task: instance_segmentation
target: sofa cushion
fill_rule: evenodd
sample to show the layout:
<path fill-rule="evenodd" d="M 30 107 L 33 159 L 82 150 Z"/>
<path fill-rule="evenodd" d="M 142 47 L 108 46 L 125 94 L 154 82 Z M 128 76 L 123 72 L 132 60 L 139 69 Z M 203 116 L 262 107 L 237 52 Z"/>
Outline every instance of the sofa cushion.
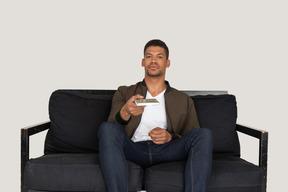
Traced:
<path fill-rule="evenodd" d="M 106 186 L 101 170 L 99 163 L 99 158 L 97 154 L 71 154 L 67 153 L 63 154 L 57 153 L 59 154 L 53 154 L 45 155 L 41 157 L 34 159 L 30 159 L 27 163 L 25 169 L 24 180 L 24 184 L 26 189 L 49 191 L 86 191 L 101 192 L 106 191 Z M 137 191 L 141 190 L 142 186 L 143 172 L 141 167 L 127 160 L 128 166 L 129 191 Z"/>
<path fill-rule="evenodd" d="M 98 127 L 102 122 L 107 120 L 111 107 L 111 101 L 113 94 L 113 92 L 103 95 L 99 94 L 100 92 L 89 90 L 74 91 L 64 90 L 58 90 L 53 92 L 50 98 L 49 105 L 49 115 L 51 123 L 51 126 L 47 134 L 45 142 L 45 154 L 61 152 L 71 152 L 75 153 L 96 152 L 98 151 L 98 138 L 97 133 Z"/>
<path fill-rule="evenodd" d="M 236 155 L 240 156 L 240 146 L 238 136 L 236 130 L 237 108 L 236 103 L 236 99 L 234 95 L 224 94 L 226 95 L 217 95 L 197 96 L 193 96 L 192 98 L 194 102 L 198 117 L 199 121 L 201 127 L 211 129 L 213 133 L 214 142 L 213 149 L 213 153 L 224 153 Z"/>
<path fill-rule="evenodd" d="M 217 156 L 213 158 L 212 167 L 212 172 L 210 180 L 208 187 L 208 192 L 241 192 L 245 191 L 250 192 L 257 192 L 261 191 L 262 183 L 262 173 L 261 168 L 242 159 L 238 157 L 234 156 Z M 172 162 L 155 165 L 147 169 L 145 173 L 145 189 L 150 192 L 184 192 L 184 179 L 185 161 L 179 161 L 177 162 Z"/>
<path fill-rule="evenodd" d="M 47 134 L 45 142 L 45 154 L 59 152 L 78 152 L 83 153 L 88 152 L 98 152 L 98 142 L 97 131 L 98 127 L 102 122 L 107 120 L 111 107 L 111 102 L 114 92 L 115 91 L 107 91 L 102 92 L 98 90 L 57 90 L 51 94 L 49 105 L 49 112 L 51 123 L 51 127 Z M 236 127 L 237 109 L 235 96 L 226 94 L 228 95 L 219 95 L 193 96 L 193 98 L 201 127 L 209 128 L 212 130 L 214 137 L 214 153 L 228 153 L 238 155 L 240 154 L 240 148 Z"/>

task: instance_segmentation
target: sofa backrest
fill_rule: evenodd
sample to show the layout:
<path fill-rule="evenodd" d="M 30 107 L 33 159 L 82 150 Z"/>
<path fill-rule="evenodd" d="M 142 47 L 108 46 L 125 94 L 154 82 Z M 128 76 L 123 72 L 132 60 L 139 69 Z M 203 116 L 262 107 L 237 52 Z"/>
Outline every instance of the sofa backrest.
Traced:
<path fill-rule="evenodd" d="M 52 153 L 98 153 L 98 140 L 97 131 L 99 126 L 102 122 L 106 121 L 109 115 L 111 107 L 111 103 L 115 90 L 56 90 L 51 95 L 49 103 L 49 115 L 51 123 L 51 126 L 46 136 L 44 151 L 45 154 Z M 214 145 L 213 152 L 218 153 L 225 154 L 240 155 L 240 148 L 238 136 L 236 130 L 237 109 L 235 96 L 227 94 L 225 91 L 183 91 L 189 95 L 194 101 L 200 125 L 202 127 L 208 128 L 212 130 L 214 138 Z"/>

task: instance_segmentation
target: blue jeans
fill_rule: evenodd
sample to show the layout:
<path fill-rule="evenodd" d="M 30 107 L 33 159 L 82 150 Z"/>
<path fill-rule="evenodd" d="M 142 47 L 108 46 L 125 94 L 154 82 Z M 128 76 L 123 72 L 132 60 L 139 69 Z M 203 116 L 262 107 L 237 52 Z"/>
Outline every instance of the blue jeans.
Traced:
<path fill-rule="evenodd" d="M 128 171 L 126 159 L 146 168 L 156 164 L 167 162 L 184 160 L 186 161 L 185 174 L 185 192 L 205 192 L 210 176 L 212 164 L 212 147 L 213 143 L 211 130 L 203 128 L 194 129 L 192 130 L 182 137 L 161 145 L 154 144 L 152 141 L 134 142 L 129 138 L 120 124 L 113 122 L 103 122 L 99 128 L 98 134 L 99 140 L 99 153 L 101 168 L 103 173 L 107 188 L 109 192 L 128 192 Z"/>

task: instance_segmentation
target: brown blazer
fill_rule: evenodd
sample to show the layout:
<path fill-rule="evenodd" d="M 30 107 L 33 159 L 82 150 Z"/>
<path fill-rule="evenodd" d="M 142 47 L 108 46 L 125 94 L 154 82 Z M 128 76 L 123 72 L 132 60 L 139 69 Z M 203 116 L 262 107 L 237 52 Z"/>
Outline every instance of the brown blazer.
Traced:
<path fill-rule="evenodd" d="M 173 135 L 173 138 L 180 137 L 184 135 L 191 130 L 195 128 L 200 128 L 193 100 L 186 94 L 171 87 L 167 81 L 165 81 L 167 86 L 165 94 L 165 101 L 167 121 L 167 131 Z M 122 124 L 127 134 L 130 138 L 132 137 L 139 124 L 141 120 L 142 115 L 136 116 L 132 116 L 128 122 L 123 120 L 120 115 L 120 110 L 131 97 L 135 95 L 139 94 L 146 97 L 147 89 L 144 79 L 143 81 L 131 86 L 120 86 L 113 96 L 112 105 L 111 111 L 109 116 L 108 121 L 117 122 Z"/>

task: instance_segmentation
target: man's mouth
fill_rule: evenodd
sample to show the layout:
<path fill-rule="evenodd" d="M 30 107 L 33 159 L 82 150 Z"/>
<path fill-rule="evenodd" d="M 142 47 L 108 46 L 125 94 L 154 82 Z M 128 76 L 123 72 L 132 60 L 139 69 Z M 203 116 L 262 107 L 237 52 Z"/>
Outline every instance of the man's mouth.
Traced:
<path fill-rule="evenodd" d="M 150 65 L 148 68 L 152 70 L 153 70 L 160 68 L 156 65 Z"/>

